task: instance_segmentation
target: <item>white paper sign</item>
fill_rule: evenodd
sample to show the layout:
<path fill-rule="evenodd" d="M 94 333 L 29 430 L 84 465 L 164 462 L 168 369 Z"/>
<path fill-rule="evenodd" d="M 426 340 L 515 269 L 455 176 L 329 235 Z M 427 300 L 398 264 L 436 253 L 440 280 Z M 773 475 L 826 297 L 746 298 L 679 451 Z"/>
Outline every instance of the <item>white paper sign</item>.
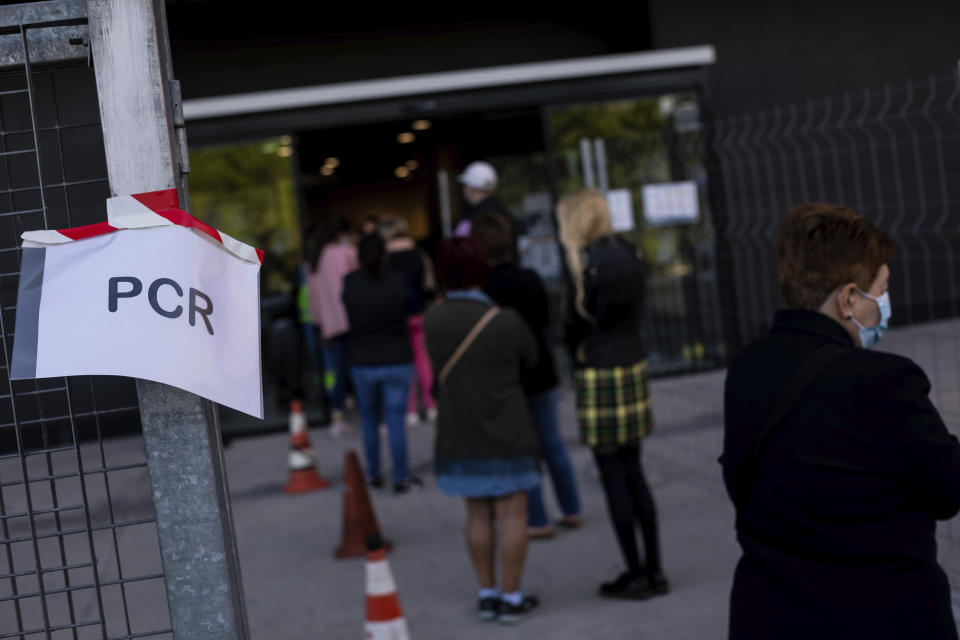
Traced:
<path fill-rule="evenodd" d="M 642 190 L 642 196 L 644 212 L 644 217 L 648 224 L 655 226 L 682 224 L 693 224 L 699 221 L 699 202 L 696 183 L 692 181 L 643 185 Z"/>
<path fill-rule="evenodd" d="M 259 264 L 236 257 L 208 235 L 178 224 L 169 226 L 121 230 L 49 246 L 25 246 L 23 254 L 12 377 L 16 379 L 87 375 L 119 375 L 147 379 L 175 386 L 262 419 L 263 415 L 259 317 Z M 224 235 L 223 242 L 235 242 Z"/>
<path fill-rule="evenodd" d="M 562 267 L 558 244 L 553 236 L 529 236 L 522 248 L 522 265 L 535 271 L 544 279 L 554 278 L 561 274 Z"/>
<path fill-rule="evenodd" d="M 608 190 L 606 197 L 611 218 L 611 223 L 613 231 L 619 232 L 630 231 L 634 229 L 635 223 L 631 192 L 627 189 Z"/>

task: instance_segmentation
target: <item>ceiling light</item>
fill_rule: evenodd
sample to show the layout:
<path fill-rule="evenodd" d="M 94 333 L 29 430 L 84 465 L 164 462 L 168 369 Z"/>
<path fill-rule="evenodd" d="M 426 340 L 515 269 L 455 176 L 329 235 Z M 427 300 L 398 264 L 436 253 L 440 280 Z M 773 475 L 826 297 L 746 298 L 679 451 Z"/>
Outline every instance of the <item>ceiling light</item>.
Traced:
<path fill-rule="evenodd" d="M 335 157 L 326 158 L 325 165 L 332 168 L 337 168 L 340 164 L 340 160 Z"/>
<path fill-rule="evenodd" d="M 432 125 L 431 121 L 424 119 L 413 121 L 412 128 L 417 131 L 421 131 L 429 129 Z"/>
<path fill-rule="evenodd" d="M 401 144 L 405 144 L 413 142 L 415 139 L 415 135 L 411 132 L 403 132 L 397 136 L 397 141 Z"/>
<path fill-rule="evenodd" d="M 394 171 L 396 177 L 401 178 L 405 178 L 409 176 L 410 172 L 406 166 L 396 167 L 395 172 Z"/>
<path fill-rule="evenodd" d="M 415 160 L 411 160 L 407 161 L 405 166 L 411 171 L 416 171 L 419 167 L 419 163 Z"/>
<path fill-rule="evenodd" d="M 325 165 L 320 169 L 320 173 L 325 176 L 329 176 L 333 174 L 334 172 L 334 168 L 327 165 Z"/>

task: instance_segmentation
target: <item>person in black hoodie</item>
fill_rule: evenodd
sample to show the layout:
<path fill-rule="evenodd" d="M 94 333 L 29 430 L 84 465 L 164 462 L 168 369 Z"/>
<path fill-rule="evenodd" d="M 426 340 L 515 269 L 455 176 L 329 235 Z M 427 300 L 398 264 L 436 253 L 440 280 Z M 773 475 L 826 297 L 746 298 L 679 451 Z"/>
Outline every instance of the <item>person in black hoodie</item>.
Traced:
<path fill-rule="evenodd" d="M 364 446 L 370 485 L 377 489 L 385 484 L 380 471 L 380 447 L 379 428 L 381 409 L 388 429 L 392 455 L 395 493 L 403 493 L 421 486 L 421 480 L 409 474 L 407 447 L 404 418 L 411 379 L 413 358 L 407 325 L 407 286 L 402 276 L 385 268 L 385 246 L 381 236 L 376 233 L 364 236 L 358 247 L 358 257 L 361 268 L 347 275 L 342 296 L 350 323 L 347 345 L 347 354 L 361 418 Z"/>
<path fill-rule="evenodd" d="M 736 568 L 730 602 L 729 638 L 776 638 L 784 640 L 867 638 L 874 640 L 913 638 L 956 640 L 949 581 L 937 561 L 936 521 L 950 519 L 960 511 L 960 445 L 929 400 L 930 382 L 919 366 L 907 358 L 870 349 L 882 336 L 891 315 L 888 263 L 895 247 L 891 238 L 848 208 L 834 204 L 816 203 L 798 206 L 781 220 L 776 237 L 776 253 L 783 308 L 777 312 L 769 333 L 744 349 L 729 367 L 725 385 L 723 476 L 736 510 L 736 532 L 743 554 Z"/>
<path fill-rule="evenodd" d="M 564 197 L 558 205 L 561 241 L 565 249 L 573 293 L 567 322 L 566 338 L 574 360 L 578 418 L 582 442 L 591 447 L 600 472 L 610 516 L 628 569 L 612 581 L 599 585 L 600 596 L 641 599 L 668 592 L 668 584 L 662 570 L 655 504 L 641 465 L 641 441 L 653 428 L 648 395 L 646 353 L 640 334 L 646 271 L 635 246 L 612 233 L 609 208 L 602 191 L 584 190 Z M 645 563 L 641 562 L 636 542 L 635 521 L 640 522 L 645 546 Z"/>
<path fill-rule="evenodd" d="M 552 355 L 544 334 L 550 322 L 549 302 L 546 289 L 540 277 L 535 271 L 519 266 L 513 259 L 514 238 L 510 222 L 503 214 L 487 213 L 475 218 L 470 234 L 483 245 L 492 270 L 484 290 L 498 305 L 516 309 L 527 323 L 536 339 L 539 355 L 538 364 L 523 373 L 523 384 L 528 400 L 532 420 L 537 430 L 541 457 L 547 466 L 563 516 L 558 522 L 562 526 L 575 529 L 581 523 L 579 498 L 574 471 L 560 432 L 557 408 L 559 397 L 558 380 Z M 528 533 L 531 538 L 540 539 L 553 537 L 555 530 L 548 517 L 540 486 L 528 491 Z"/>

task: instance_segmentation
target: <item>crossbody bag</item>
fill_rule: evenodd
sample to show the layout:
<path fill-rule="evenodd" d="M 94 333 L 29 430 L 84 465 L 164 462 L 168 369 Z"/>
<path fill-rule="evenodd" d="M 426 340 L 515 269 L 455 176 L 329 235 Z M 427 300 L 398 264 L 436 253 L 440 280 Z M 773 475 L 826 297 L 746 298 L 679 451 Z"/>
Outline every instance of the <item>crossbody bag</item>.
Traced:
<path fill-rule="evenodd" d="M 445 364 L 437 378 L 438 384 L 443 384 L 455 366 L 484 329 L 500 311 L 499 307 L 493 306 L 480 318 L 461 342 Z"/>

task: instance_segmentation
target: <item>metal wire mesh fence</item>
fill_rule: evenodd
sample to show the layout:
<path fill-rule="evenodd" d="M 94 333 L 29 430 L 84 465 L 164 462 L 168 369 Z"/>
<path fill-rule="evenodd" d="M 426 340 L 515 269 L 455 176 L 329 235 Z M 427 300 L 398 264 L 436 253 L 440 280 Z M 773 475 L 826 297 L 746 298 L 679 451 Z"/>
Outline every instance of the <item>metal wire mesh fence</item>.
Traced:
<path fill-rule="evenodd" d="M 950 160 L 960 156 L 960 86 L 956 77 L 932 78 L 722 119 L 697 132 L 695 142 L 705 151 L 714 215 L 721 303 L 711 309 L 723 322 L 731 353 L 766 331 L 780 302 L 772 235 L 781 216 L 798 203 L 816 201 L 838 202 L 850 206 L 893 236 L 898 250 L 891 264 L 890 292 L 894 304 L 893 327 L 878 348 L 912 358 L 925 370 L 932 383 L 931 398 L 952 432 L 960 436 L 960 328 L 956 266 L 960 260 L 960 214 L 957 209 L 960 163 Z M 696 482 L 724 500 L 718 459 L 722 446 L 724 370 L 655 380 L 651 389 L 657 430 L 645 451 L 661 470 Z M 956 587 L 960 584 L 960 524 L 955 520 L 939 525 L 940 558 Z"/>
<path fill-rule="evenodd" d="M 894 324 L 901 325 L 955 317 L 958 312 L 957 252 L 960 247 L 959 214 L 951 207 L 956 203 L 960 164 L 948 161 L 960 151 L 960 90 L 956 77 L 951 76 L 864 91 L 721 120 L 707 132 L 706 143 L 722 179 L 710 187 L 718 191 L 718 250 L 735 289 L 736 304 L 726 316 L 740 342 L 750 339 L 763 329 L 778 301 L 772 242 L 776 223 L 789 208 L 802 202 L 821 201 L 845 203 L 894 236 L 897 247 L 891 284 L 894 300 Z"/>
<path fill-rule="evenodd" d="M 94 72 L 85 66 L 31 66 L 30 29 L 85 24 L 85 19 L 67 22 L 17 25 L 0 29 L 2 37 L 16 36 L 21 43 L 20 66 L 0 74 L 0 328 L 4 353 L 0 375 L 0 638 L 110 638 L 171 637 L 153 507 L 142 441 L 135 385 L 132 380 L 90 377 L 13 382 L 9 379 L 19 275 L 19 237 L 22 231 L 83 225 L 104 220 L 108 190 Z"/>

